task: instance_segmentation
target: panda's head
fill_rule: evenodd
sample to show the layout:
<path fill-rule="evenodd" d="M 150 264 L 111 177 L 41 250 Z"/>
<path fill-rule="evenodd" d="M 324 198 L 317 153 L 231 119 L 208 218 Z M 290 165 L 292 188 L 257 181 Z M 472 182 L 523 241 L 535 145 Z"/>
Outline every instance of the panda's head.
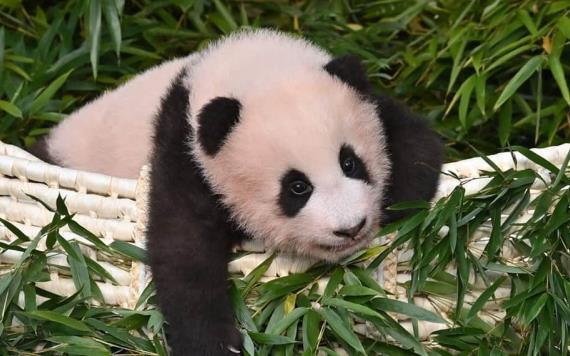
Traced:
<path fill-rule="evenodd" d="M 368 80 L 360 63 L 354 57 L 340 57 L 315 70 L 302 70 L 290 72 L 282 78 L 272 78 L 270 91 L 262 88 L 248 90 L 247 95 L 215 97 L 202 106 L 197 117 L 198 130 L 194 140 L 193 152 L 214 192 L 220 195 L 236 223 L 252 236 L 263 239 L 268 246 L 333 261 L 348 255 L 365 246 L 377 232 L 393 164 L 389 154 L 387 134 L 378 112 L 378 103 L 371 99 Z"/>

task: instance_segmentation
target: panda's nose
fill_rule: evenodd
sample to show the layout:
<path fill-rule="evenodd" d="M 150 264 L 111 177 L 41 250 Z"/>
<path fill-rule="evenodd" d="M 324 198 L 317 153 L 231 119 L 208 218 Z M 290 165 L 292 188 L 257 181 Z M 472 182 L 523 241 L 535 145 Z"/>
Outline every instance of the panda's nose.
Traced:
<path fill-rule="evenodd" d="M 356 225 L 350 228 L 346 229 L 337 230 L 333 232 L 335 236 L 346 238 L 354 238 L 360 231 L 364 226 L 366 222 L 366 219 L 364 218 Z"/>

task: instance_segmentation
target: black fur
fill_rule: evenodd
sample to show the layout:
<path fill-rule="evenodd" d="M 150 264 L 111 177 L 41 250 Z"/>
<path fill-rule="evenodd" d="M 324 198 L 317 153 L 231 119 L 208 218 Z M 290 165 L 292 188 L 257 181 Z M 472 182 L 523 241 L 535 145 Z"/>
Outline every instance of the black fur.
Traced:
<path fill-rule="evenodd" d="M 205 182 L 196 164 L 189 153 L 188 143 L 192 133 L 187 117 L 189 102 L 189 91 L 182 84 L 183 72 L 173 84 L 164 98 L 155 124 L 154 147 L 151 160 L 152 166 L 149 205 L 149 221 L 147 229 L 149 260 L 155 282 L 160 307 L 169 325 L 168 339 L 173 355 L 235 355 L 228 350 L 227 345 L 241 350 L 241 337 L 234 325 L 233 313 L 227 291 L 227 267 L 234 229 L 230 226 L 228 215 Z"/>
<path fill-rule="evenodd" d="M 386 210 L 390 206 L 400 202 L 418 200 L 430 201 L 435 194 L 439 179 L 439 175 L 443 159 L 443 144 L 439 138 L 426 124 L 421 118 L 411 112 L 403 105 L 391 98 L 384 96 L 373 96 L 372 88 L 363 66 L 356 56 L 349 55 L 333 59 L 324 67 L 330 74 L 334 75 L 358 91 L 365 100 L 373 101 L 376 105 L 379 117 L 387 138 L 387 149 L 392 165 L 392 171 L 387 183 L 384 200 L 381 207 L 382 213 L 382 224 L 386 224 L 410 214 L 413 210 Z"/>
<path fill-rule="evenodd" d="M 387 183 L 385 197 L 382 207 L 382 223 L 386 224 L 403 217 L 413 212 L 403 210 L 393 211 L 385 209 L 396 203 L 407 201 L 420 200 L 430 201 L 435 194 L 438 184 L 443 157 L 443 144 L 439 138 L 427 125 L 421 118 L 412 113 L 404 106 L 393 99 L 386 97 L 376 97 L 375 100 L 377 104 L 379 116 L 387 137 L 387 149 L 392 165 L 391 174 Z"/>
<path fill-rule="evenodd" d="M 350 145 L 344 144 L 341 148 L 339 155 L 339 162 L 342 169 L 342 165 L 345 159 L 350 158 L 354 161 L 354 169 L 350 172 L 344 172 L 348 177 L 356 179 L 362 180 L 367 183 L 371 184 L 370 176 L 367 169 L 365 165 L 360 158 L 356 154 L 353 149 Z"/>
<path fill-rule="evenodd" d="M 353 55 L 345 55 L 332 60 L 323 67 L 330 74 L 335 76 L 361 93 L 367 94 L 371 92 L 371 85 L 368 79 L 365 68 L 357 57 Z"/>
<path fill-rule="evenodd" d="M 278 202 L 279 207 L 284 215 L 288 217 L 293 217 L 298 214 L 301 209 L 305 206 L 311 195 L 312 194 L 308 194 L 300 196 L 291 192 L 290 188 L 291 184 L 297 181 L 302 181 L 312 186 L 309 179 L 304 173 L 294 169 L 291 169 L 285 173 L 281 179 L 281 187 Z"/>
<path fill-rule="evenodd" d="M 239 121 L 239 116 L 241 108 L 241 104 L 237 99 L 224 97 L 216 97 L 203 107 L 198 115 L 199 128 L 198 131 L 198 139 L 205 152 L 210 156 L 214 156 L 222 147 L 225 139 L 232 129 Z"/>
<path fill-rule="evenodd" d="M 28 151 L 33 155 L 38 158 L 47 163 L 56 165 L 60 164 L 49 154 L 48 145 L 49 135 L 45 135 L 39 139 L 30 147 Z"/>

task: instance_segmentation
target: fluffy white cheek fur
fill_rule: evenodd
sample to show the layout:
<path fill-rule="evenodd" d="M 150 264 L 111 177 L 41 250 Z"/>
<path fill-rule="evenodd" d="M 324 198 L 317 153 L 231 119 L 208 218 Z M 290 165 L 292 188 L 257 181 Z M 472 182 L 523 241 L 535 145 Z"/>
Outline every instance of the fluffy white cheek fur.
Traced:
<path fill-rule="evenodd" d="M 284 224 L 282 236 L 288 236 L 281 244 L 295 246 L 295 251 L 302 251 L 308 255 L 327 260 L 333 261 L 351 254 L 367 245 L 378 229 L 378 220 L 379 202 L 381 194 L 378 188 L 368 185 L 362 181 L 348 178 L 342 178 L 340 183 L 335 188 L 317 187 L 304 208 L 294 217 Z M 352 239 L 335 235 L 334 231 L 349 228 L 359 224 L 364 218 L 367 221 L 357 236 Z"/>

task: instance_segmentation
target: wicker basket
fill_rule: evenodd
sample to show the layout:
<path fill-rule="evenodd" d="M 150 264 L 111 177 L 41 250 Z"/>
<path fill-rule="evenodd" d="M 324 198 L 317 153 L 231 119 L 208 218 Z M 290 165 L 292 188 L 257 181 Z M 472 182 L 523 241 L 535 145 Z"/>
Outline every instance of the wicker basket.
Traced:
<path fill-rule="evenodd" d="M 143 247 L 146 212 L 146 195 L 148 188 L 148 168 L 143 168 L 138 181 L 63 168 L 45 163 L 18 148 L 0 142 L 0 217 L 9 221 L 28 235 L 35 235 L 42 227 L 51 221 L 52 213 L 28 196 L 34 196 L 54 207 L 58 195 L 65 197 L 69 211 L 76 214 L 76 221 L 108 243 L 120 239 Z M 118 281 L 117 285 L 103 281 L 97 282 L 107 304 L 133 307 L 149 278 L 148 270 L 140 263 L 127 260 L 104 261 L 90 242 L 68 230 L 62 230 L 62 236 L 68 239 L 76 239 L 84 245 L 89 256 L 107 270 Z M 479 178 L 481 171 L 493 170 L 483 159 L 475 158 L 444 165 L 442 178 L 436 199 L 448 195 L 458 184 L 463 184 L 467 194 L 475 193 L 487 184 L 489 178 Z M 411 252 L 401 248 L 387 258 L 377 272 L 377 277 L 381 284 L 397 298 L 405 301 L 405 290 L 399 286 L 410 278 L 407 261 L 411 259 Z M 229 267 L 230 272 L 247 274 L 268 257 L 262 245 L 256 242 L 247 242 L 241 248 L 252 252 L 232 262 Z M 549 172 L 517 153 L 513 154 L 507 152 L 488 157 L 502 169 L 533 169 L 549 182 Z M 266 279 L 306 270 L 314 261 L 279 254 L 266 274 Z M 50 281 L 37 283 L 39 287 L 60 295 L 70 295 L 76 291 L 70 276 L 61 273 L 61 269 L 53 269 Z M 532 150 L 555 165 L 560 166 L 570 150 L 570 144 Z M 415 298 L 416 305 L 441 313 L 452 309 L 454 300 Z M 485 227 L 476 233 L 469 249 L 476 255 L 481 255 L 488 240 L 490 229 Z M 484 320 L 493 323 L 505 316 L 497 304 L 489 303 L 479 316 Z M 20 254 L 16 251 L 4 251 L 0 256 L 0 272 L 9 270 L 11 265 L 18 261 Z M 419 325 L 419 337 L 427 337 L 431 332 L 447 326 L 422 321 Z M 0 223 L 0 239 L 11 243 L 16 237 Z M 54 254 L 49 262 L 58 265 L 67 265 L 66 258 L 59 254 Z M 533 194 L 537 195 L 545 188 L 544 183 L 536 181 Z M 466 297 L 466 304 L 475 301 L 479 293 L 475 291 Z M 498 298 L 509 295 L 509 289 L 499 289 L 496 294 Z M 411 322 L 398 315 L 403 326 L 411 330 Z M 517 257 L 514 252 L 505 247 L 503 254 L 513 258 Z M 366 332 L 366 325 L 357 325 L 357 331 Z M 527 211 L 521 218 L 529 217 L 532 211 Z M 482 284 L 480 293 L 485 288 Z M 391 242 L 387 239 L 381 243 Z"/>

